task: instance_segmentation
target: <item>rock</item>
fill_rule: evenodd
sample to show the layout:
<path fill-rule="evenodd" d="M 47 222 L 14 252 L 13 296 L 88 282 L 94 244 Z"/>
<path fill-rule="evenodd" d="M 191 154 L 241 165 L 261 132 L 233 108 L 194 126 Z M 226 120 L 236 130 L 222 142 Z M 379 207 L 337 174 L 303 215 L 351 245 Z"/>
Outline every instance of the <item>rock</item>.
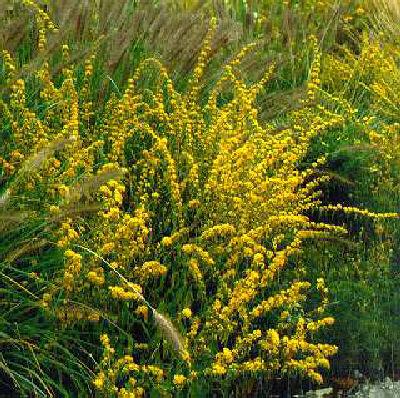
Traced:
<path fill-rule="evenodd" d="M 370 384 L 366 384 L 362 385 L 359 391 L 353 394 L 349 395 L 349 398 L 400 398 L 400 382 L 393 382 L 390 378 L 389 380 L 385 379 L 385 381 L 380 383 Z"/>
<path fill-rule="evenodd" d="M 306 397 L 315 398 L 324 398 L 330 396 L 333 392 L 333 388 L 322 388 L 324 389 L 320 389 L 307 392 Z"/>

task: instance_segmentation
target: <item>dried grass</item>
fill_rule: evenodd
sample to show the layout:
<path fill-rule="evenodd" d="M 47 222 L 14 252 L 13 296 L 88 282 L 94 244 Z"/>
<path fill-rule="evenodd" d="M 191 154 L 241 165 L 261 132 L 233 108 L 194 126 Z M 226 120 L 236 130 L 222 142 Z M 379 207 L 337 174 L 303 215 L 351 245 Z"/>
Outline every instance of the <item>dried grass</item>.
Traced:
<path fill-rule="evenodd" d="M 375 26 L 376 30 L 386 32 L 390 35 L 393 40 L 400 40 L 400 0 L 373 0 L 373 4 L 376 10 L 375 18 L 373 22 Z"/>
<path fill-rule="evenodd" d="M 81 200 L 89 200 L 93 194 L 98 192 L 98 189 L 109 181 L 113 179 L 117 179 L 123 176 L 123 169 L 114 169 L 101 174 L 83 176 L 81 180 L 71 186 L 68 193 L 65 197 L 65 202 L 70 205 L 74 204 Z"/>
<path fill-rule="evenodd" d="M 50 157 L 57 151 L 61 150 L 67 145 L 71 143 L 76 139 L 72 136 L 70 137 L 59 137 L 50 142 L 46 145 L 39 151 L 30 156 L 22 165 L 18 173 L 19 174 L 31 173 L 36 171 L 43 167 L 46 160 Z"/>
<path fill-rule="evenodd" d="M 24 242 L 19 242 L 19 247 L 14 250 L 9 250 L 9 255 L 5 257 L 4 262 L 9 264 L 13 263 L 20 258 L 33 252 L 38 251 L 44 248 L 48 243 L 47 239 L 36 238 L 32 240 Z"/>
<path fill-rule="evenodd" d="M 2 210 L 0 208 L 0 233 L 5 233 L 12 230 L 12 228 L 15 228 L 27 221 L 32 215 L 29 211 L 8 210 L 10 209 Z"/>
<path fill-rule="evenodd" d="M 184 74 L 192 69 L 208 27 L 210 13 L 208 7 L 200 5 L 189 11 L 177 12 L 165 3 L 157 4 L 150 0 L 134 5 L 133 1 L 125 0 L 103 1 L 55 0 L 48 3 L 48 12 L 59 28 L 59 33 L 51 35 L 47 53 L 32 61 L 30 70 L 58 48 L 61 43 L 71 42 L 78 59 L 83 57 L 101 43 L 106 48 L 102 51 L 108 71 L 113 72 L 129 53 L 134 43 L 142 43 L 149 51 L 156 54 L 170 70 L 176 70 Z M 10 10 L 6 12 L 8 1 L 0 0 L 0 37 L 3 45 L 13 52 L 28 37 L 30 28 L 28 23 L 29 13 L 19 6 L 10 5 Z M 217 53 L 225 47 L 238 41 L 242 34 L 241 25 L 228 16 L 221 6 L 215 5 L 219 17 L 219 26 L 212 43 L 212 53 Z M 58 65 L 56 72 L 63 66 Z"/>
<path fill-rule="evenodd" d="M 400 4 L 399 0 L 385 0 L 389 9 L 392 13 L 397 19 L 399 22 L 400 20 Z"/>
<path fill-rule="evenodd" d="M 183 343 L 183 339 L 176 328 L 174 326 L 171 320 L 157 311 L 157 310 L 153 309 L 153 313 L 155 324 L 160 331 L 165 337 L 167 341 L 171 344 L 175 351 L 182 354 L 186 351 Z"/>

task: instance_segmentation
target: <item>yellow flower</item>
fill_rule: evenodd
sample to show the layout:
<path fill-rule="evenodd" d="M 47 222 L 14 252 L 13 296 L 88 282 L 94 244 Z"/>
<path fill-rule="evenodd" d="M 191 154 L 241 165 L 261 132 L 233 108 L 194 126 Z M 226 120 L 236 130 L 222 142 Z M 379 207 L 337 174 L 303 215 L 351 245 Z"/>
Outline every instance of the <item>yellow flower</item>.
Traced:
<path fill-rule="evenodd" d="M 175 374 L 173 378 L 173 382 L 175 385 L 180 387 L 181 386 L 185 383 L 187 379 L 184 375 L 180 374 Z"/>
<path fill-rule="evenodd" d="M 194 199 L 190 201 L 189 200 L 188 207 L 192 209 L 195 208 L 199 207 L 200 203 L 199 200 L 195 199 Z"/>
<path fill-rule="evenodd" d="M 139 315 L 142 316 L 146 321 L 148 318 L 148 307 L 145 305 L 140 305 L 142 306 L 138 306 L 135 312 Z"/>
<path fill-rule="evenodd" d="M 191 318 L 192 316 L 192 312 L 190 308 L 187 307 L 183 309 L 181 313 L 184 318 Z"/>
<path fill-rule="evenodd" d="M 223 348 L 222 357 L 224 361 L 226 364 L 230 364 L 232 363 L 234 358 L 231 350 L 227 348 Z"/>
<path fill-rule="evenodd" d="M 327 317 L 322 320 L 320 321 L 325 325 L 333 325 L 335 321 L 336 320 L 332 317 Z"/>
<path fill-rule="evenodd" d="M 163 246 L 168 247 L 172 245 L 173 243 L 173 241 L 171 237 L 163 237 L 163 238 L 161 242 Z"/>
<path fill-rule="evenodd" d="M 261 253 L 257 253 L 255 254 L 254 254 L 253 258 L 253 262 L 256 264 L 262 264 L 264 261 L 264 255 Z"/>
<path fill-rule="evenodd" d="M 223 375 L 227 373 L 227 369 L 222 365 L 219 363 L 214 363 L 212 366 L 212 374 L 219 376 Z"/>
<path fill-rule="evenodd" d="M 267 333 L 267 338 L 271 345 L 276 346 L 279 344 L 280 340 L 280 339 L 279 335 L 277 331 L 273 329 L 269 329 Z"/>
<path fill-rule="evenodd" d="M 105 380 L 105 376 L 104 372 L 100 372 L 96 377 L 93 382 L 94 386 L 95 384 L 96 389 L 101 390 L 103 388 Z"/>

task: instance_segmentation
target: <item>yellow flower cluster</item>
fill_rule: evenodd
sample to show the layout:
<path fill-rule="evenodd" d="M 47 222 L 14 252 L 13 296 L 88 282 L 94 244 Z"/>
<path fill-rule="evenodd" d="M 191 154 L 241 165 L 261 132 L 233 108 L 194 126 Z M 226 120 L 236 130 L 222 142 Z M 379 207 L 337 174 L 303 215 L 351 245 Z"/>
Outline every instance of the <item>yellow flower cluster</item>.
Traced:
<path fill-rule="evenodd" d="M 88 280 L 95 285 L 100 286 L 101 286 L 104 284 L 105 280 L 104 274 L 104 270 L 102 267 L 98 267 L 88 272 L 87 277 Z"/>
<path fill-rule="evenodd" d="M 214 239 L 218 237 L 230 236 L 234 235 L 236 231 L 234 226 L 233 226 L 229 224 L 220 224 L 222 225 L 217 225 L 210 228 L 204 231 L 200 237 L 201 240 L 210 240 Z"/>
<path fill-rule="evenodd" d="M 259 317 L 269 313 L 272 309 L 277 308 L 284 306 L 289 307 L 298 303 L 305 300 L 307 296 L 301 291 L 310 289 L 311 284 L 307 282 L 295 282 L 290 288 L 275 295 L 270 297 L 266 300 L 263 301 L 250 311 L 250 317 Z"/>
<path fill-rule="evenodd" d="M 148 309 L 147 305 L 141 305 L 139 306 L 138 306 L 135 312 L 139 315 L 143 317 L 147 322 L 148 318 Z"/>
<path fill-rule="evenodd" d="M 387 213 L 377 213 L 370 211 L 366 209 L 362 209 L 354 207 L 349 207 L 343 206 L 340 204 L 336 204 L 338 205 L 328 205 L 324 207 L 322 206 L 319 208 L 322 210 L 327 209 L 325 210 L 334 211 L 342 211 L 346 214 L 355 214 L 360 215 L 365 217 L 369 217 L 377 219 L 381 219 L 398 218 L 400 217 L 400 213 L 393 213 L 395 212 Z"/>
<path fill-rule="evenodd" d="M 201 270 L 200 271 L 198 260 L 195 258 L 191 258 L 188 262 L 188 268 L 190 271 L 191 275 L 192 275 L 194 280 L 200 285 L 198 286 L 204 286 L 203 277 Z"/>
<path fill-rule="evenodd" d="M 103 357 L 100 366 L 100 370 L 97 374 L 93 382 L 97 390 L 106 394 L 115 394 L 117 398 L 123 397 L 136 398 L 144 396 L 146 390 L 142 387 L 143 379 L 150 378 L 157 382 L 161 382 L 165 376 L 164 372 L 160 367 L 153 365 L 141 365 L 137 363 L 132 355 L 125 355 L 119 358 L 114 357 L 115 351 L 111 346 L 109 336 L 105 334 L 100 337 L 103 347 Z M 174 382 L 177 386 L 181 386 L 185 382 L 186 378 L 182 375 L 176 375 Z M 118 384 L 118 376 L 123 375 L 128 381 L 123 388 Z"/>
<path fill-rule="evenodd" d="M 400 103 L 398 98 L 397 89 L 400 83 L 400 71 L 398 64 L 400 54 L 398 44 L 390 38 L 385 36 L 388 32 L 377 32 L 376 37 L 364 33 L 360 45 L 360 51 L 356 53 L 345 47 L 338 53 L 325 57 L 322 78 L 327 90 L 324 95 L 345 108 L 352 107 L 355 99 L 367 92 L 369 93 L 363 106 L 365 109 L 362 117 L 354 117 L 357 128 L 366 135 L 374 149 L 380 154 L 380 158 L 370 167 L 370 173 L 376 177 L 371 189 L 374 193 L 382 189 L 389 191 L 397 190 L 398 184 L 393 165 L 398 164 L 399 134 L 398 120 Z M 342 212 L 365 216 L 377 219 L 398 217 L 397 213 L 376 214 L 365 209 L 343 208 L 339 205 L 338 209 Z M 366 140 L 363 135 L 362 140 Z"/>
<path fill-rule="evenodd" d="M 214 265 L 214 261 L 208 252 L 199 246 L 195 244 L 184 244 L 182 247 L 182 251 L 184 254 L 197 257 L 200 260 L 205 264 L 209 266 L 213 266 Z"/>
<path fill-rule="evenodd" d="M 140 267 L 136 269 L 136 271 L 137 275 L 140 280 L 145 280 L 148 278 L 158 276 L 162 276 L 166 274 L 167 272 L 167 267 L 164 265 L 160 264 L 160 262 L 156 261 L 147 261 Z"/>
<path fill-rule="evenodd" d="M 72 305 L 67 305 L 63 307 L 56 309 L 55 314 L 58 319 L 64 324 L 71 324 L 77 322 L 89 321 L 90 322 L 98 322 L 100 319 L 100 314 L 97 310 L 90 308 L 85 307 L 87 306 L 82 306 L 71 304 Z"/>
<path fill-rule="evenodd" d="M 184 375 L 180 374 L 175 374 L 173 378 L 173 383 L 177 386 L 181 386 L 185 384 L 187 379 L 186 378 Z"/>
<path fill-rule="evenodd" d="M 192 313 L 191 309 L 186 307 L 187 308 L 185 308 L 181 311 L 182 317 L 186 318 L 190 318 L 192 317 Z"/>
<path fill-rule="evenodd" d="M 69 249 L 65 251 L 66 263 L 63 278 L 63 287 L 68 291 L 72 291 L 74 285 L 75 279 L 79 277 L 81 269 L 81 264 L 82 256 L 78 253 L 77 253 Z"/>
<path fill-rule="evenodd" d="M 72 219 L 67 219 L 66 221 L 61 224 L 61 228 L 60 233 L 61 236 L 56 245 L 62 248 L 67 247 L 71 242 L 72 241 L 76 240 L 79 236 L 78 232 L 72 227 L 71 222 L 72 224 Z"/>
<path fill-rule="evenodd" d="M 142 289 L 140 285 L 132 283 L 130 283 L 127 289 L 124 288 L 120 286 L 109 286 L 110 293 L 113 298 L 130 301 L 128 300 L 142 300 L 143 298 L 142 293 Z"/>
<path fill-rule="evenodd" d="M 36 1 L 30 0 L 22 0 L 22 3 L 27 7 L 32 10 L 35 14 L 36 21 L 38 30 L 38 51 L 44 51 L 47 43 L 46 31 L 55 31 L 56 27 L 55 26 L 46 12 L 38 5 Z"/>
<path fill-rule="evenodd" d="M 183 227 L 185 228 L 180 229 L 170 236 L 164 236 L 161 241 L 161 244 L 165 247 L 167 248 L 171 246 L 183 238 L 188 234 L 189 230 L 187 227 Z"/>

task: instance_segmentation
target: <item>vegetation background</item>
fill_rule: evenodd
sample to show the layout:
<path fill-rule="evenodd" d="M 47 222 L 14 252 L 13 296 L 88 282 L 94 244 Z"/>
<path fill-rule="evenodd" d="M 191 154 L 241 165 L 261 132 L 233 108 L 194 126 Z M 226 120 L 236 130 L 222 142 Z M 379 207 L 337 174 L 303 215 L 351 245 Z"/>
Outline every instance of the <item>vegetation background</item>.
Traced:
<path fill-rule="evenodd" d="M 355 371 L 369 378 L 398 377 L 400 357 L 399 237 L 397 214 L 399 208 L 400 56 L 399 4 L 395 0 L 187 1 L 18 1 L 0 0 L 0 136 L 0 396 L 8 397 L 265 396 L 273 393 L 284 396 L 311 388 L 316 383 L 353 383 Z M 266 223 L 269 230 L 258 240 L 252 233 Z M 252 320 L 255 308 L 262 315 Z"/>

